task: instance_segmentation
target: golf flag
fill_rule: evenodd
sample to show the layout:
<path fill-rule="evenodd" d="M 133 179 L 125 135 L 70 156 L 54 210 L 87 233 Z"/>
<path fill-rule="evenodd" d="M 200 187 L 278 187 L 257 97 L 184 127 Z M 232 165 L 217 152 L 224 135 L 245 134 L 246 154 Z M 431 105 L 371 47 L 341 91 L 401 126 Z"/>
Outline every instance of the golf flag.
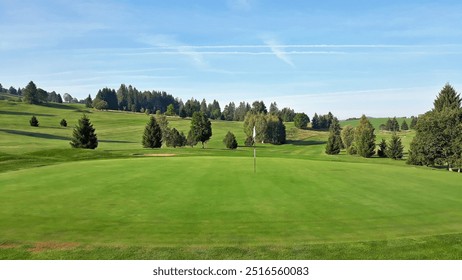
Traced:
<path fill-rule="evenodd" d="M 256 173 L 256 149 L 255 142 L 256 132 L 256 128 L 254 125 L 253 129 L 253 133 L 254 147 L 254 173 Z"/>

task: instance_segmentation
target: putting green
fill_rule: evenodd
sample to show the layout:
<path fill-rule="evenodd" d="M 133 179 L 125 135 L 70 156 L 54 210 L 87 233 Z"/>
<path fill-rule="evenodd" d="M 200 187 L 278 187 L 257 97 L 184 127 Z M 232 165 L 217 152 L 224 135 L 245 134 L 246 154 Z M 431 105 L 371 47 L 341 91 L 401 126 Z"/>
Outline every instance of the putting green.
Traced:
<path fill-rule="evenodd" d="M 454 233 L 462 232 L 462 191 L 459 174 L 405 166 L 274 158 L 258 158 L 257 174 L 253 174 L 253 158 L 214 156 L 176 157 L 139 157 L 124 159 L 83 161 L 0 173 L 0 237 L 11 242 L 76 242 L 80 244 L 103 245 L 196 246 L 273 245 L 290 246 L 301 244 L 373 240 Z"/>

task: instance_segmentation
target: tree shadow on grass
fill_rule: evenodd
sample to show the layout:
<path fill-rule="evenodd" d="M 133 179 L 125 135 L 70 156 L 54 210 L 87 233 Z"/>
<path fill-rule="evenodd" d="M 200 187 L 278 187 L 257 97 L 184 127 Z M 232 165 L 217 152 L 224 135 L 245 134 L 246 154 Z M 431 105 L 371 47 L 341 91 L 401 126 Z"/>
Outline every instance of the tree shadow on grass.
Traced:
<path fill-rule="evenodd" d="M 11 134 L 19 135 L 24 136 L 34 137 L 39 138 L 57 140 L 70 140 L 70 138 L 56 135 L 42 133 L 25 131 L 16 130 L 6 129 L 0 129 L 0 131 L 5 132 Z"/>
<path fill-rule="evenodd" d="M 50 134 L 41 133 L 35 132 L 25 131 L 6 129 L 0 129 L 1 132 L 5 132 L 11 134 L 25 136 L 40 138 L 46 139 L 59 140 L 65 140 L 69 141 L 72 139 L 69 137 L 67 137 Z M 103 143 L 128 143 L 128 144 L 132 143 L 136 143 L 136 142 L 121 140 L 98 140 L 98 142 Z"/>
<path fill-rule="evenodd" d="M 133 143 L 137 143 L 132 141 L 118 140 L 98 140 L 98 142 L 105 143 L 126 143 L 128 144 Z"/>
<path fill-rule="evenodd" d="M 77 108 L 67 105 L 68 104 L 52 103 L 41 103 L 43 104 L 39 104 L 39 106 L 52 108 L 61 109 L 70 110 L 74 110 Z"/>
<path fill-rule="evenodd" d="M 305 146 L 318 145 L 322 145 L 327 143 L 327 141 L 311 140 L 288 140 L 287 139 L 286 144 L 289 144 L 297 146 Z"/>
<path fill-rule="evenodd" d="M 24 112 L 16 112 L 4 111 L 0 111 L 0 115 L 7 115 L 24 116 L 38 116 L 49 117 L 53 117 L 57 115 L 49 114 L 32 113 Z"/>

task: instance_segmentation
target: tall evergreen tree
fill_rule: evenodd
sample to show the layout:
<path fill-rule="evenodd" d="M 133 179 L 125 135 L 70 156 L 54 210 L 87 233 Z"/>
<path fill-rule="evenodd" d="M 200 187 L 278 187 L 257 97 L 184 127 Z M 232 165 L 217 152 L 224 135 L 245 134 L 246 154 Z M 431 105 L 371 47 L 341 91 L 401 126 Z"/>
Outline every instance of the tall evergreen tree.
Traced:
<path fill-rule="evenodd" d="M 87 98 L 85 100 L 85 106 L 88 108 L 92 108 L 92 105 L 93 101 L 90 94 L 89 94 Z"/>
<path fill-rule="evenodd" d="M 332 155 L 339 154 L 342 146 L 341 133 L 341 131 L 339 123 L 337 119 L 338 118 L 333 118 L 329 129 L 329 135 L 325 150 L 326 154 Z"/>
<path fill-rule="evenodd" d="M 204 148 L 204 143 L 208 141 L 211 138 L 212 134 L 212 130 L 211 123 L 207 116 L 201 112 L 194 112 L 191 121 L 191 128 L 190 126 L 191 137 L 197 142 L 195 143 L 200 142 L 202 143 L 202 148 Z"/>
<path fill-rule="evenodd" d="M 22 92 L 23 94 L 23 99 L 26 103 L 33 104 L 38 104 L 39 102 L 39 98 L 36 85 L 35 84 L 33 81 L 30 81 L 28 85 L 24 88 Z"/>
<path fill-rule="evenodd" d="M 409 130 L 408 124 L 407 124 L 406 120 L 403 120 L 402 124 L 401 125 L 401 130 Z"/>
<path fill-rule="evenodd" d="M 383 157 L 382 158 L 387 156 L 386 152 L 387 150 L 387 144 L 385 140 L 385 139 L 382 138 L 382 139 L 379 145 L 379 149 L 378 149 L 377 153 L 379 157 Z"/>
<path fill-rule="evenodd" d="M 393 134 L 391 139 L 386 149 L 386 154 L 388 158 L 395 159 L 395 160 L 400 159 L 403 157 L 403 150 L 404 148 L 401 141 L 400 137 L 395 134 Z"/>
<path fill-rule="evenodd" d="M 355 131 L 355 146 L 358 154 L 363 157 L 369 158 L 375 154 L 375 138 L 374 129 L 372 125 L 366 117 L 365 115 L 362 115 L 359 125 Z"/>
<path fill-rule="evenodd" d="M 315 129 L 320 129 L 320 121 L 319 117 L 317 113 L 315 113 L 311 121 L 312 123 L 312 128 Z"/>
<path fill-rule="evenodd" d="M 434 102 L 434 106 L 433 110 L 421 115 L 415 127 L 416 131 L 416 135 L 411 142 L 407 163 L 417 165 L 446 165 L 450 171 L 461 156 L 460 152 L 459 139 L 462 139 L 462 113 L 460 97 L 450 85 L 446 84 L 439 94 Z"/>
<path fill-rule="evenodd" d="M 416 117 L 412 116 L 411 119 L 410 125 L 409 128 L 411 129 L 415 129 L 416 123 L 417 125 L 418 117 Z"/>
<path fill-rule="evenodd" d="M 161 129 L 154 116 L 151 116 L 149 121 L 146 126 L 144 132 L 142 139 L 142 144 L 144 148 L 160 148 L 162 145 L 162 133 Z"/>
<path fill-rule="evenodd" d="M 79 118 L 78 124 L 73 131 L 73 136 L 71 140 L 70 145 L 74 148 L 78 148 L 93 149 L 97 148 L 98 144 L 97 136 L 94 128 L 87 116 L 84 114 L 80 120 Z"/>
<path fill-rule="evenodd" d="M 440 92 L 434 102 L 434 110 L 438 111 L 442 111 L 445 108 L 451 110 L 455 109 L 456 110 L 460 109 L 461 105 L 461 100 L 460 96 L 451 85 L 447 83 Z"/>

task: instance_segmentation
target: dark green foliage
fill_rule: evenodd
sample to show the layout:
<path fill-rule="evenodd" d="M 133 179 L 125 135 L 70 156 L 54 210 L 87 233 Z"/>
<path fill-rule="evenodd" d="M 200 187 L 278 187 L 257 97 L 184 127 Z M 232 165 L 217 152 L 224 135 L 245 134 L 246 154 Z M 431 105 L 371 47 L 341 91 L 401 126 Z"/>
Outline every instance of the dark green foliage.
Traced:
<path fill-rule="evenodd" d="M 320 127 L 320 121 L 319 117 L 317 113 L 315 113 L 312 119 L 312 128 L 315 129 L 319 129 Z"/>
<path fill-rule="evenodd" d="M 95 98 L 95 100 L 101 100 L 106 102 L 107 104 L 107 108 L 105 109 L 114 110 L 118 110 L 118 102 L 116 93 L 114 89 L 104 88 L 101 90 L 99 90 Z M 94 106 L 95 108 L 97 107 L 95 106 Z M 138 108 L 137 112 L 139 110 Z"/>
<path fill-rule="evenodd" d="M 184 106 L 182 106 L 179 111 L 179 117 L 184 118 L 188 117 L 187 116 L 186 110 L 185 110 Z"/>
<path fill-rule="evenodd" d="M 269 143 L 278 145 L 287 143 L 286 142 L 286 133 L 285 126 L 281 118 L 276 116 L 271 115 L 267 115 L 267 126 L 266 137 L 265 141 Z"/>
<path fill-rule="evenodd" d="M 201 112 L 194 112 L 191 121 L 190 133 L 196 143 L 201 142 L 202 144 L 202 148 L 204 148 L 204 143 L 206 142 L 211 138 L 212 134 L 212 130 L 211 123 L 207 116 Z"/>
<path fill-rule="evenodd" d="M 39 122 L 37 118 L 34 116 L 32 116 L 30 120 L 30 122 L 29 120 L 31 126 L 37 127 L 39 126 Z"/>
<path fill-rule="evenodd" d="M 287 107 L 286 107 L 281 110 L 280 110 L 279 114 L 278 114 L 281 119 L 285 122 L 290 122 L 294 121 L 295 115 L 295 114 L 294 110 Z"/>
<path fill-rule="evenodd" d="M 329 129 L 329 135 L 325 150 L 326 154 L 332 155 L 339 154 L 342 147 L 341 132 L 340 126 L 338 121 L 337 118 L 333 118 L 331 125 Z"/>
<path fill-rule="evenodd" d="M 417 125 L 418 118 L 413 116 L 411 118 L 411 122 L 409 127 L 411 128 L 409 129 L 415 129 L 416 123 Z"/>
<path fill-rule="evenodd" d="M 460 97 L 450 85 L 446 84 L 434 102 L 434 109 L 419 117 L 418 121 L 415 127 L 416 131 L 416 135 L 411 143 L 408 160 L 407 163 L 417 165 L 446 165 L 450 171 L 454 167 L 460 168 L 462 164 L 462 114 Z"/>
<path fill-rule="evenodd" d="M 450 84 L 446 84 L 440 92 L 434 102 L 434 110 L 438 111 L 442 111 L 444 109 L 454 110 L 459 110 L 461 105 L 461 100 L 460 96 Z"/>
<path fill-rule="evenodd" d="M 324 115 L 318 115 L 316 112 L 311 121 L 312 125 L 313 130 L 314 129 L 329 129 L 331 124 L 332 124 L 334 117 L 332 113 L 330 111 L 328 114 Z"/>
<path fill-rule="evenodd" d="M 358 155 L 368 158 L 375 154 L 375 138 L 374 129 L 372 125 L 366 117 L 362 114 L 359 125 L 355 131 L 355 145 Z"/>
<path fill-rule="evenodd" d="M 23 90 L 23 98 L 24 102 L 31 104 L 38 104 L 39 102 L 39 98 L 36 85 L 35 85 L 33 81 L 31 81 Z"/>
<path fill-rule="evenodd" d="M 382 138 L 382 139 L 379 145 L 379 148 L 377 152 L 378 156 L 384 158 L 382 157 L 387 157 L 386 150 L 387 152 L 387 144 L 385 140 L 385 139 Z"/>
<path fill-rule="evenodd" d="M 247 136 L 245 142 L 245 146 L 250 147 L 254 145 L 255 144 L 254 139 L 252 136 Z"/>
<path fill-rule="evenodd" d="M 97 148 L 98 144 L 97 136 L 93 127 L 90 121 L 85 114 L 79 119 L 78 124 L 73 131 L 73 136 L 71 140 L 70 145 L 74 148 L 94 149 Z"/>
<path fill-rule="evenodd" d="M 151 116 L 149 121 L 146 126 L 144 132 L 142 139 L 142 144 L 144 148 L 160 148 L 162 145 L 162 133 L 161 129 L 154 116 Z"/>
<path fill-rule="evenodd" d="M 91 97 L 91 95 L 87 95 L 89 96 L 85 99 L 85 104 L 86 108 L 92 108 L 93 101 Z"/>
<path fill-rule="evenodd" d="M 67 121 L 64 119 L 63 118 L 60 122 L 60 126 L 63 127 L 67 127 Z"/>
<path fill-rule="evenodd" d="M 222 115 L 221 113 L 221 109 L 218 101 L 216 100 L 214 100 L 213 103 L 209 104 L 207 108 L 207 112 L 210 114 L 210 118 L 213 119 L 221 119 Z M 206 115 L 207 117 L 207 114 Z"/>
<path fill-rule="evenodd" d="M 455 163 L 457 163 L 460 156 L 460 147 L 459 143 L 462 136 L 462 114 L 461 110 L 451 110 L 446 108 L 441 111 L 430 111 L 419 117 L 419 120 L 416 126 L 416 135 L 411 143 L 408 161 L 409 164 L 430 166 L 437 165 L 446 165 L 450 168 Z"/>
<path fill-rule="evenodd" d="M 297 113 L 294 118 L 294 123 L 295 127 L 299 128 L 300 129 L 306 129 L 308 124 L 310 121 L 309 117 L 304 113 Z"/>
<path fill-rule="evenodd" d="M 403 120 L 402 124 L 401 125 L 401 130 L 409 130 L 408 124 L 407 124 L 406 120 Z"/>
<path fill-rule="evenodd" d="M 400 131 L 400 127 L 398 122 L 395 116 L 393 119 L 388 118 L 387 123 L 385 125 L 384 130 L 393 131 L 391 132 L 396 132 Z"/>
<path fill-rule="evenodd" d="M 167 147 L 174 147 L 174 148 L 178 147 L 182 147 L 186 145 L 186 138 L 182 131 L 181 133 L 175 128 L 171 128 L 173 129 L 169 129 L 168 135 L 165 139 L 165 143 Z"/>
<path fill-rule="evenodd" d="M 341 137 L 343 145 L 344 148 L 348 150 L 353 144 L 354 140 L 354 132 L 355 130 L 353 126 L 347 125 L 341 131 Z"/>
<path fill-rule="evenodd" d="M 393 134 L 391 139 L 386 149 L 386 154 L 388 158 L 395 159 L 395 160 L 400 159 L 403 157 L 403 150 L 404 148 L 401 141 L 400 137 L 395 134 Z"/>
<path fill-rule="evenodd" d="M 277 103 L 276 102 L 272 102 L 270 105 L 270 107 L 269 114 L 274 115 L 279 115 L 279 111 L 280 112 L 277 106 Z"/>
<path fill-rule="evenodd" d="M 236 110 L 234 102 L 230 102 L 229 104 L 224 107 L 222 114 L 223 119 L 227 121 L 233 121 L 235 116 L 235 112 Z"/>
<path fill-rule="evenodd" d="M 187 137 L 186 142 L 187 145 L 193 147 L 196 145 L 197 145 L 198 142 L 195 137 L 191 129 L 188 133 Z"/>
<path fill-rule="evenodd" d="M 255 114 L 257 114 L 261 113 L 266 114 L 267 112 L 266 106 L 265 105 L 263 101 L 256 101 L 252 103 L 252 107 L 251 112 Z"/>
<path fill-rule="evenodd" d="M 231 149 L 236 149 L 238 147 L 238 143 L 237 143 L 235 135 L 229 131 L 228 132 L 225 136 L 223 140 L 224 145 L 225 143 L 226 148 Z"/>

